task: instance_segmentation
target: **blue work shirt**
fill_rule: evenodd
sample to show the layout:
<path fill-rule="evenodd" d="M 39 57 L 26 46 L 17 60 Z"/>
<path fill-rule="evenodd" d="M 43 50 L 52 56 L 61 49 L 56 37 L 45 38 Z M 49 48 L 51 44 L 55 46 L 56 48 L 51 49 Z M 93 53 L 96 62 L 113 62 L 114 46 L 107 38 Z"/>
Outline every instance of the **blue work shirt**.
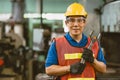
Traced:
<path fill-rule="evenodd" d="M 48 67 L 52 65 L 57 65 L 58 63 L 58 56 L 57 55 L 56 48 L 55 44 L 57 43 L 53 42 L 50 47 L 48 51 L 48 52 L 46 60 L 45 67 Z M 86 35 L 82 34 L 82 38 L 80 42 L 79 43 L 77 42 L 73 39 L 72 38 L 69 34 L 70 33 L 66 33 L 65 36 L 68 42 L 73 46 L 79 47 L 83 47 L 87 44 L 87 40 L 88 40 Z M 106 60 L 104 58 L 103 51 L 102 53 L 101 46 L 98 53 L 98 55 L 97 60 L 105 63 L 106 65 Z"/>

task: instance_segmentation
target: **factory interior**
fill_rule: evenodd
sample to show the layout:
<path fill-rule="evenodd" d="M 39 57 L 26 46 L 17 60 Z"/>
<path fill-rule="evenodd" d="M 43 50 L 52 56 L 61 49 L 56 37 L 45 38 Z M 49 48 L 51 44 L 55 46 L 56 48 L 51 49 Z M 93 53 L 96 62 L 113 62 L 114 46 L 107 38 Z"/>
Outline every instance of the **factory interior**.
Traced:
<path fill-rule="evenodd" d="M 93 37 L 99 34 L 97 33 L 101 33 L 100 43 L 107 63 L 107 72 L 103 74 L 101 73 L 96 73 L 96 80 L 120 80 L 120 58 L 119 60 L 120 53 L 119 51 L 120 47 L 119 43 L 120 39 L 120 0 L 1 0 L 0 3 L 0 80 L 53 80 L 52 77 L 45 74 L 45 62 L 47 55 L 48 50 L 53 38 L 56 38 L 64 35 L 68 30 L 66 27 L 65 22 L 65 18 L 64 14 L 67 8 L 71 3 L 76 2 L 80 3 L 85 6 L 85 8 L 88 13 L 87 22 L 86 26 L 84 30 L 84 35 L 85 33 L 88 37 L 91 31 L 94 31 Z"/>

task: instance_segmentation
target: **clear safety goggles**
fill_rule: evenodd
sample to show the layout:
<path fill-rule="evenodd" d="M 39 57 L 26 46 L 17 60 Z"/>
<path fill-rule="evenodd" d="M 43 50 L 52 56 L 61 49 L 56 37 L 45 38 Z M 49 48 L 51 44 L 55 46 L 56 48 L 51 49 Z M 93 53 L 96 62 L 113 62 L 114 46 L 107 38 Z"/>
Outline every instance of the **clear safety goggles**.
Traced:
<path fill-rule="evenodd" d="M 69 17 L 65 19 L 67 20 L 67 21 L 71 23 L 76 23 L 74 22 L 81 23 L 85 23 L 86 22 L 86 18 L 84 17 L 75 18 L 73 17 Z"/>

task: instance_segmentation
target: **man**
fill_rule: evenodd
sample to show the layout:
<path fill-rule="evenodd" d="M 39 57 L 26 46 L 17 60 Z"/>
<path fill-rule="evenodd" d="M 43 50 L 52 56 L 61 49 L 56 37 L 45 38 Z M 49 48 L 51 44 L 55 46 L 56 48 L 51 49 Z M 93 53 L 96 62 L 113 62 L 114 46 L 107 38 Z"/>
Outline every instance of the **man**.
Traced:
<path fill-rule="evenodd" d="M 69 32 L 65 34 L 65 36 L 58 38 L 56 38 L 54 42 L 51 45 L 49 49 L 47 57 L 45 67 L 46 65 L 46 74 L 55 76 L 59 76 L 60 78 L 60 80 L 95 80 L 95 70 L 103 73 L 106 72 L 106 62 L 104 58 L 103 53 L 100 47 L 97 42 L 94 43 L 91 50 L 87 48 L 90 43 L 90 38 L 89 38 L 83 34 L 83 31 L 86 23 L 87 13 L 82 5 L 78 3 L 72 3 L 67 9 L 66 14 L 65 12 L 66 20 L 65 22 L 69 30 Z M 85 61 L 85 63 L 81 63 L 81 61 L 82 57 Z M 94 57 L 93 55 L 94 53 Z"/>

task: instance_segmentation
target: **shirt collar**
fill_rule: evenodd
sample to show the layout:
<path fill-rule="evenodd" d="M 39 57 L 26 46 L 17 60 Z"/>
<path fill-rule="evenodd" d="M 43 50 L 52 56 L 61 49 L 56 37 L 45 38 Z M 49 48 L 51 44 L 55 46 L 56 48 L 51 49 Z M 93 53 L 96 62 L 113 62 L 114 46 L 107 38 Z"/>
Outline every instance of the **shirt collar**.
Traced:
<path fill-rule="evenodd" d="M 69 43 L 73 44 L 71 42 L 73 42 L 73 41 L 77 43 L 78 46 L 85 46 L 87 42 L 87 36 L 83 34 L 82 34 L 82 38 L 81 41 L 78 43 L 70 35 L 69 32 L 68 33 L 66 33 L 66 35 L 65 35 L 66 38 L 69 41 Z M 74 45 L 74 44 L 73 45 Z"/>

